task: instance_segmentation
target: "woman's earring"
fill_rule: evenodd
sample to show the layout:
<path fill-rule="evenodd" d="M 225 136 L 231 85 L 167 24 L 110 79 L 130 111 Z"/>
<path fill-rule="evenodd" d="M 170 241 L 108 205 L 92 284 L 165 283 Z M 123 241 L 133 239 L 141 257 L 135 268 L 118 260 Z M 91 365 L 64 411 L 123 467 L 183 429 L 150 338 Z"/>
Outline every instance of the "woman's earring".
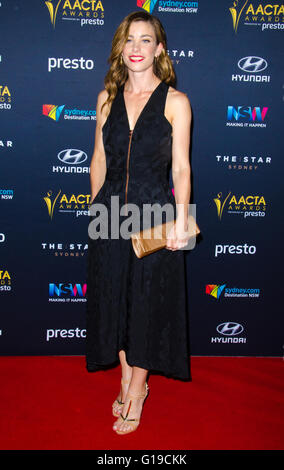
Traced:
<path fill-rule="evenodd" d="M 124 63 L 122 53 L 120 56 L 120 65 L 124 65 L 122 64 Z"/>

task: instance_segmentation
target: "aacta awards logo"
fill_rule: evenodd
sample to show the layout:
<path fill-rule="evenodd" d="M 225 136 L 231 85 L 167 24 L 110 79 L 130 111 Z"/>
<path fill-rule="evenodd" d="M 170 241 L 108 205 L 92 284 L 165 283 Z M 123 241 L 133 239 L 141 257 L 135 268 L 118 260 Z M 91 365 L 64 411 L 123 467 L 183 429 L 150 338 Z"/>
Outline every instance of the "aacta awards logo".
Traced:
<path fill-rule="evenodd" d="M 245 218 L 250 217 L 265 217 L 267 207 L 265 198 L 263 196 L 255 195 L 247 195 L 249 196 L 241 195 L 242 196 L 231 195 L 230 191 L 224 198 L 222 192 L 219 192 L 215 198 L 213 199 L 217 209 L 217 215 L 219 220 L 221 221 L 223 214 L 225 206 L 228 214 L 241 214 Z"/>
<path fill-rule="evenodd" d="M 61 14 L 62 20 L 70 20 L 79 21 L 81 26 L 88 25 L 104 25 L 104 8 L 101 0 L 58 0 L 51 1 L 49 0 L 44 2 L 47 7 L 49 12 L 51 23 L 55 29 L 57 19 L 59 15 L 58 14 L 59 7 L 61 6 Z"/>
<path fill-rule="evenodd" d="M 54 4 L 50 1 L 45 1 L 45 3 L 48 9 L 50 15 L 50 19 L 53 26 L 55 29 L 55 25 L 57 13 L 59 6 L 62 0 L 59 0 L 58 2 Z"/>
<path fill-rule="evenodd" d="M 284 5 L 276 4 L 272 4 L 268 2 L 258 2 L 248 3 L 248 0 L 243 1 L 235 0 L 229 10 L 231 14 L 233 23 L 233 28 L 236 34 L 238 29 L 238 28 L 241 17 L 242 17 L 244 21 L 244 25 L 248 26 L 252 25 L 261 26 L 261 31 L 267 30 L 284 29 Z"/>
<path fill-rule="evenodd" d="M 48 214 L 51 220 L 53 219 L 54 215 L 55 208 L 57 207 L 58 212 L 62 213 L 73 214 L 76 218 L 80 216 L 89 216 L 89 212 L 90 202 L 91 195 L 80 194 L 78 195 L 73 194 L 70 196 L 65 195 L 67 194 L 62 194 L 60 189 L 57 194 L 53 194 L 53 193 L 50 189 L 44 199 L 48 212 Z"/>
<path fill-rule="evenodd" d="M 1 270 L 0 268 L 0 291 L 11 291 L 12 287 L 11 286 L 11 276 L 8 271 L 8 270 L 5 269 Z"/>
<path fill-rule="evenodd" d="M 233 2 L 233 6 L 229 8 L 229 10 L 232 16 L 233 24 L 233 28 L 236 34 L 237 31 L 240 18 L 245 7 L 248 2 L 248 0 L 246 0 L 242 6 L 241 7 L 237 4 L 239 4 L 238 0 L 237 0 Z"/>
<path fill-rule="evenodd" d="M 11 109 L 12 105 L 11 106 L 12 100 L 11 93 L 8 86 L 6 85 L 0 85 L 0 109 Z"/>

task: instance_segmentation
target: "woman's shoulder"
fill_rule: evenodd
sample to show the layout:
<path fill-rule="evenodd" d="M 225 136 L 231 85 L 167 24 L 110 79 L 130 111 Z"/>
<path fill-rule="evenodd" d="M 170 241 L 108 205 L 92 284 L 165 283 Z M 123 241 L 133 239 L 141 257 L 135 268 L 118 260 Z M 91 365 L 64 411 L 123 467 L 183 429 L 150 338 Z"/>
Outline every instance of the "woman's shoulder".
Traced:
<path fill-rule="evenodd" d="M 174 104 L 175 105 L 185 106 L 186 105 L 190 105 L 190 101 L 186 93 L 180 91 L 171 86 L 169 86 L 168 94 L 169 102 Z"/>
<path fill-rule="evenodd" d="M 173 118 L 177 117 L 178 116 L 184 116 L 187 114 L 191 115 L 191 106 L 190 101 L 186 93 L 180 91 L 170 86 L 168 92 L 167 103 L 167 107 L 169 115 Z"/>
<path fill-rule="evenodd" d="M 98 105 L 102 105 L 107 99 L 108 97 L 108 93 L 106 89 L 102 89 L 98 94 L 97 99 Z"/>
<path fill-rule="evenodd" d="M 98 93 L 97 100 L 97 120 L 104 122 L 106 119 L 109 113 L 109 106 L 107 102 L 108 94 L 107 90 L 105 88 Z"/>

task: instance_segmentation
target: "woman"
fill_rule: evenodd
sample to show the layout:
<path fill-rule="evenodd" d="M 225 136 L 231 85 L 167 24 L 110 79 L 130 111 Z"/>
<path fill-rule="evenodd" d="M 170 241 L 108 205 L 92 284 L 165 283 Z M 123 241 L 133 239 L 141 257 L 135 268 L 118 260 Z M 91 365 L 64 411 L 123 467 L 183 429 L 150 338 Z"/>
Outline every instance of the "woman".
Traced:
<path fill-rule="evenodd" d="M 94 371 L 114 363 L 119 357 L 122 375 L 119 394 L 112 407 L 113 415 L 118 418 L 112 428 L 119 434 L 126 434 L 135 430 L 139 423 L 144 401 L 148 393 L 147 375 L 150 370 L 178 379 L 190 380 L 185 271 L 183 247 L 187 246 L 188 238 L 186 234 L 190 186 L 189 144 L 191 116 L 190 104 L 186 95 L 175 90 L 170 84 L 174 83 L 175 77 L 171 62 L 166 52 L 166 38 L 164 30 L 159 20 L 146 12 L 134 12 L 127 16 L 119 26 L 113 38 L 109 72 L 105 79 L 105 89 L 98 95 L 95 147 L 90 169 L 92 201 L 91 212 L 102 203 L 110 212 L 112 196 L 119 196 L 119 223 L 124 221 L 126 204 L 135 204 L 142 209 L 143 204 L 172 204 L 175 208 L 176 221 L 167 238 L 167 247 L 140 259 L 135 256 L 130 240 L 120 236 L 95 239 L 89 234 L 87 329 L 87 370 Z M 168 179 L 171 164 L 175 198 L 170 190 Z"/>

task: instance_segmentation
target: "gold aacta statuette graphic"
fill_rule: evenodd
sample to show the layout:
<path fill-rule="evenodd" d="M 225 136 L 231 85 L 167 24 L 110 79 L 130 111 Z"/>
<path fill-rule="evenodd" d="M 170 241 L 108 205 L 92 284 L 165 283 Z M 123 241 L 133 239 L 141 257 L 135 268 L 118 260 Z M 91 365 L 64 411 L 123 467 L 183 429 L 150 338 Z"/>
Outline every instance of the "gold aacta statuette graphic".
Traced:
<path fill-rule="evenodd" d="M 238 0 L 236 0 L 233 2 L 233 6 L 229 8 L 230 12 L 231 12 L 233 23 L 233 27 L 236 34 L 238 26 L 238 25 L 240 18 L 241 15 L 248 1 L 248 0 L 245 1 L 244 4 L 238 14 L 237 9 L 238 3 Z"/>
<path fill-rule="evenodd" d="M 227 200 L 231 193 L 230 191 L 229 194 L 228 194 L 222 204 L 221 200 L 222 196 L 222 192 L 220 192 L 219 194 L 218 192 L 217 198 L 214 198 L 214 201 L 216 205 L 217 209 L 218 218 L 221 220 L 224 207 Z"/>
<path fill-rule="evenodd" d="M 45 1 L 45 3 L 49 11 L 50 16 L 51 20 L 51 22 L 54 28 L 55 28 L 55 25 L 57 13 L 59 6 L 62 0 L 59 0 L 57 3 L 56 7 L 51 1 Z"/>
<path fill-rule="evenodd" d="M 59 191 L 53 202 L 52 203 L 51 195 L 52 197 L 52 192 L 50 189 L 47 193 L 47 196 L 43 198 L 47 206 L 48 212 L 49 215 L 51 219 L 53 218 L 53 214 L 55 205 L 58 198 L 61 192 L 61 190 L 59 190 Z"/>

